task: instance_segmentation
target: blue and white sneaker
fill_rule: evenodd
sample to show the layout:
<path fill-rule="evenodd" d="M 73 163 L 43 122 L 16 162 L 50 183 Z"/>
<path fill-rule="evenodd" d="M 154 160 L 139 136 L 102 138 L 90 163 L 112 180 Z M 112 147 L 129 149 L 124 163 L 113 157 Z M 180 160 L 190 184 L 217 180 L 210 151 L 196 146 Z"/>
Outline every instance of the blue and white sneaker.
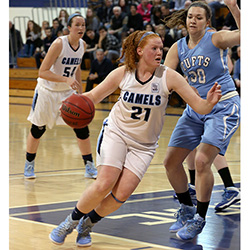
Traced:
<path fill-rule="evenodd" d="M 189 190 L 190 195 L 192 200 L 196 200 L 197 198 L 196 197 L 196 193 L 195 186 L 191 184 L 188 184 Z M 178 199 L 178 198 L 175 192 L 173 196 L 175 198 L 173 199 Z"/>
<path fill-rule="evenodd" d="M 222 196 L 223 197 L 221 202 L 216 205 L 215 209 L 216 211 L 220 211 L 227 208 L 232 205 L 240 201 L 241 199 L 241 194 L 239 189 L 235 187 L 228 187 L 224 189 L 224 192 Z"/>
<path fill-rule="evenodd" d="M 25 162 L 24 175 L 24 177 L 27 179 L 31 179 L 36 178 L 36 175 L 34 173 L 34 166 L 35 162 L 34 160 L 31 162 L 30 163 L 27 159 Z"/>
<path fill-rule="evenodd" d="M 72 220 L 71 213 L 62 223 L 50 233 L 49 237 L 52 242 L 59 245 L 63 244 L 65 239 L 67 235 L 71 233 L 78 224 L 79 222 L 79 220 Z"/>
<path fill-rule="evenodd" d="M 201 233 L 206 223 L 206 222 L 199 214 L 195 214 L 195 216 L 190 220 L 188 220 L 184 227 L 176 233 L 177 238 L 181 239 L 182 240 L 190 240 L 194 238 L 196 236 Z"/>
<path fill-rule="evenodd" d="M 89 217 L 85 218 L 81 218 L 81 219 L 77 227 L 78 235 L 76 241 L 76 245 L 79 246 L 91 246 L 92 243 L 91 240 L 90 232 L 92 231 L 92 227 L 93 227 L 95 223 L 92 223 Z"/>
<path fill-rule="evenodd" d="M 180 204 L 180 208 L 179 209 L 175 215 L 175 216 L 177 219 L 177 220 L 169 229 L 170 232 L 173 233 L 177 232 L 182 228 L 183 228 L 188 220 L 193 218 L 195 214 L 196 210 L 195 206 L 190 206 L 182 204 Z"/>
<path fill-rule="evenodd" d="M 91 178 L 96 179 L 97 175 L 97 170 L 93 162 L 87 161 L 87 163 L 85 167 L 85 177 L 87 178 Z"/>

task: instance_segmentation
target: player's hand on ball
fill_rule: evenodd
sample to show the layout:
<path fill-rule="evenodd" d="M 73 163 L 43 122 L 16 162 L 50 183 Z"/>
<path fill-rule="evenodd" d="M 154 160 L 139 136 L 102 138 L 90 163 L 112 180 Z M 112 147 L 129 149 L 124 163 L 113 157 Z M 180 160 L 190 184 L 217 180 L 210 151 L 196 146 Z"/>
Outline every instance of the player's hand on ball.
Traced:
<path fill-rule="evenodd" d="M 77 90 L 79 94 L 82 94 L 82 84 L 80 83 L 75 79 L 71 78 L 67 78 L 66 84 L 72 88 L 73 90 Z"/>

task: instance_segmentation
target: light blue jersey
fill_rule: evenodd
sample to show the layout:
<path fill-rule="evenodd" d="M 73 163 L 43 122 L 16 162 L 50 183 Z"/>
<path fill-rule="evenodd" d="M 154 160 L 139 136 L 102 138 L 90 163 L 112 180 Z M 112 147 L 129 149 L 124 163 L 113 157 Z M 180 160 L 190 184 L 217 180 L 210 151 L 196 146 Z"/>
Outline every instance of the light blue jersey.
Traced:
<path fill-rule="evenodd" d="M 230 139 L 237 129 L 240 122 L 240 102 L 238 94 L 235 90 L 235 85 L 229 73 L 227 63 L 227 50 L 223 50 L 215 47 L 212 42 L 212 36 L 214 32 L 208 32 L 208 28 L 205 34 L 198 44 L 192 49 L 188 49 L 187 38 L 182 38 L 177 42 L 178 48 L 178 54 L 181 67 L 184 73 L 188 78 L 189 84 L 197 89 L 201 97 L 206 99 L 207 93 L 216 81 L 221 85 L 222 95 L 220 102 L 216 104 L 211 112 L 206 115 L 201 115 L 197 113 L 188 105 L 184 111 L 182 116 L 178 121 L 176 126 L 171 136 L 169 144 L 170 147 L 177 147 L 186 148 L 192 150 L 197 147 L 200 143 L 204 143 L 212 145 L 216 147 L 220 150 L 220 154 L 224 155 L 228 146 Z"/>
<path fill-rule="evenodd" d="M 227 50 L 223 50 L 215 47 L 212 42 L 212 36 L 214 32 L 207 31 L 203 37 L 197 45 L 193 49 L 189 49 L 187 42 L 187 36 L 177 41 L 178 48 L 178 52 L 181 68 L 184 74 L 188 77 L 188 81 L 191 86 L 195 87 L 198 91 L 200 96 L 205 99 L 208 91 L 213 85 L 217 81 L 221 85 L 222 95 L 235 90 L 235 86 L 233 81 L 228 70 L 227 61 Z"/>

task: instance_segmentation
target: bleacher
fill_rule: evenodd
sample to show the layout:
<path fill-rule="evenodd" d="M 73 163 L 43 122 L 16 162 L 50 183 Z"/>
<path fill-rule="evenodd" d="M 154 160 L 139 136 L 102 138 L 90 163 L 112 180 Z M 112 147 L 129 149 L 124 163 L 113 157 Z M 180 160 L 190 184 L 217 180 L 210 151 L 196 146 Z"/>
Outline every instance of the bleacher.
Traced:
<path fill-rule="evenodd" d="M 32 100 L 34 92 L 37 82 L 38 73 L 38 69 L 36 69 L 35 58 L 17 58 L 17 64 L 18 68 L 14 68 L 9 70 L 9 103 L 22 104 L 32 104 Z M 83 89 L 84 91 L 86 87 L 86 81 L 90 70 L 81 70 L 81 77 Z M 113 94 L 108 97 L 108 101 L 113 104 L 117 99 L 121 91 L 118 89 Z M 88 65 L 88 61 L 86 64 Z"/>

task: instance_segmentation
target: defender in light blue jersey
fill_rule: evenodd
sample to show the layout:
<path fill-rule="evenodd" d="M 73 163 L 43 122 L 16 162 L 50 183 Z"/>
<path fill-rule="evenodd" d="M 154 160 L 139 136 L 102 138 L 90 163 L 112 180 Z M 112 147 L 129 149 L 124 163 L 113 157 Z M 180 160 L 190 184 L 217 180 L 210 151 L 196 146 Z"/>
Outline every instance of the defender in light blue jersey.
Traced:
<path fill-rule="evenodd" d="M 166 24 L 170 28 L 181 24 L 186 26 L 188 32 L 188 36 L 181 39 L 170 48 L 165 61 L 165 65 L 173 69 L 180 63 L 183 73 L 187 76 L 189 84 L 197 90 L 199 95 L 205 99 L 208 91 L 216 81 L 221 85 L 222 97 L 220 101 L 208 115 L 201 115 L 196 112 L 188 105 L 184 111 L 182 117 L 179 119 L 171 137 L 164 162 L 169 180 L 174 189 L 181 204 L 181 207 L 177 215 L 177 220 L 170 228 L 170 232 L 176 232 L 178 238 L 185 240 L 189 240 L 193 238 L 202 231 L 205 224 L 205 219 L 214 183 L 214 178 L 211 169 L 211 165 L 218 154 L 224 155 L 228 146 L 230 139 L 237 129 L 240 121 L 240 100 L 233 81 L 229 73 L 227 65 L 227 48 L 240 44 L 240 30 L 230 31 L 223 30 L 218 32 L 213 31 L 209 28 L 211 16 L 211 11 L 208 5 L 203 1 L 196 1 L 191 4 L 188 9 L 176 12 Z M 197 209 L 195 210 L 192 203 L 188 189 L 187 177 L 182 164 L 184 160 L 190 152 L 198 146 L 195 161 L 196 175 Z M 233 16 L 239 28 L 240 26 L 240 11 L 235 0 L 226 0 L 225 2 Z"/>

